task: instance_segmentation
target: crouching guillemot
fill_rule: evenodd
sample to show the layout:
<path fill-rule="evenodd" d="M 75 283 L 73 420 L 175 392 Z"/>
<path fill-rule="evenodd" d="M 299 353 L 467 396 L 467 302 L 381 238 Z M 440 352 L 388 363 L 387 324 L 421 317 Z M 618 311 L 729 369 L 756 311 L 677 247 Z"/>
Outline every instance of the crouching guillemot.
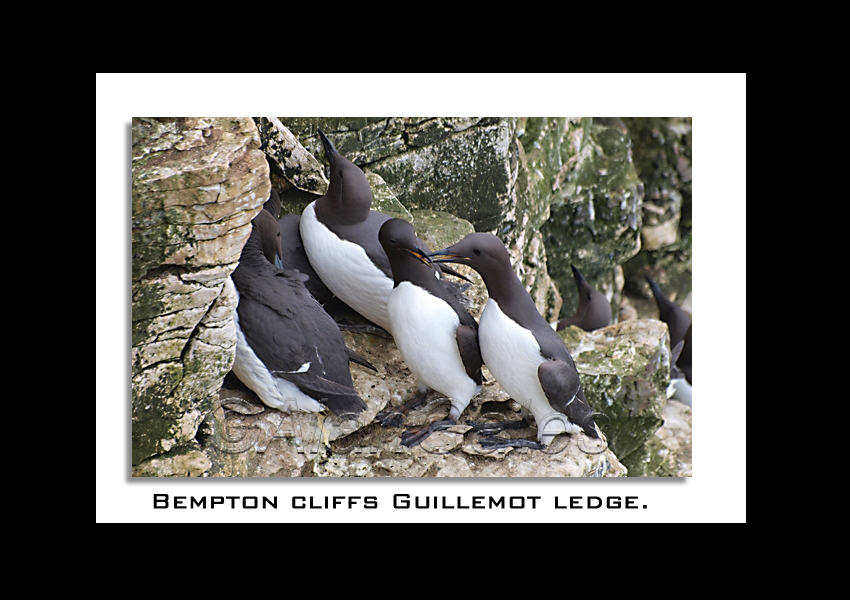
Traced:
<path fill-rule="evenodd" d="M 297 226 L 293 227 L 290 220 L 287 227 L 282 225 L 283 219 L 275 220 L 269 207 L 270 199 L 254 219 L 260 231 L 261 246 L 266 259 L 280 269 L 295 270 L 300 272 L 305 286 L 308 292 L 334 320 L 338 326 L 362 319 L 357 313 L 332 296 L 311 268 L 300 244 L 300 237 Z M 346 345 L 349 360 L 376 372 L 376 368 L 364 358 Z M 358 329 L 360 325 L 351 325 L 348 329 Z M 299 215 L 287 215 L 297 219 Z"/>
<path fill-rule="evenodd" d="M 561 338 L 538 311 L 533 301 L 512 268 L 507 250 L 500 238 L 488 233 L 471 233 L 452 247 L 428 254 L 435 262 L 444 261 L 469 265 L 481 275 L 488 290 L 489 299 L 480 318 L 478 331 L 481 354 L 485 364 L 504 390 L 527 411 L 532 412 L 538 429 L 538 443 L 521 440 L 490 440 L 490 447 L 525 446 L 543 449 L 560 433 L 576 434 L 582 431 L 591 438 L 599 438 L 600 434 L 594 422 L 593 411 L 585 398 L 574 362 Z"/>
<path fill-rule="evenodd" d="M 269 224 L 277 228 L 276 220 L 266 210 L 261 210 L 252 222 L 252 231 L 243 249 L 239 264 L 231 276 L 238 294 L 238 305 L 233 314 L 237 330 L 236 354 L 232 370 L 239 380 L 258 395 L 265 405 L 284 411 L 321 412 L 326 406 L 335 414 L 357 415 L 367 407 L 353 387 L 349 366 L 349 353 L 337 325 L 308 292 L 304 285 L 307 276 L 293 270 L 276 268 L 264 255 L 263 248 L 267 235 L 275 235 Z"/>
<path fill-rule="evenodd" d="M 574 278 L 579 295 L 577 309 L 574 316 L 562 319 L 557 322 L 557 330 L 560 331 L 571 325 L 575 325 L 586 331 L 591 331 L 608 326 L 611 322 L 611 306 L 606 296 L 589 284 L 575 266 L 571 265 Z"/>
<path fill-rule="evenodd" d="M 382 412 L 378 417 L 385 424 L 390 424 L 389 414 L 400 415 L 402 420 L 410 409 L 422 403 L 428 388 L 444 394 L 451 402 L 449 418 L 402 435 L 402 444 L 406 446 L 417 445 L 433 432 L 454 425 L 472 398 L 481 391 L 483 365 L 478 339 L 478 326 L 475 320 L 435 277 L 430 261 L 419 245 L 412 226 L 402 219 L 390 219 L 380 227 L 379 238 L 391 265 L 394 283 L 387 305 L 388 318 L 395 341 L 406 364 L 418 381 L 417 396 L 401 407 Z"/>
<path fill-rule="evenodd" d="M 353 163 L 337 152 L 323 132 L 318 131 L 330 165 L 329 187 L 326 194 L 310 204 L 303 211 L 299 224 L 302 242 L 310 263 L 326 286 L 341 300 L 364 317 L 392 334 L 390 322 L 387 313 L 387 302 L 394 286 L 391 266 L 378 238 L 379 229 L 391 216 L 370 209 L 373 198 L 371 188 L 363 171 Z"/>
<path fill-rule="evenodd" d="M 312 296 L 323 306 L 333 300 L 333 295 L 323 283 L 310 264 L 302 243 L 300 233 L 300 214 L 289 214 L 279 215 L 282 204 L 280 196 L 273 187 L 269 198 L 264 205 L 264 210 L 269 212 L 276 220 L 279 230 L 277 237 L 279 244 L 276 250 L 281 261 L 277 262 L 266 252 L 267 258 L 281 268 L 296 269 L 301 273 L 310 276 L 305 285 Z M 268 247 L 267 238 L 263 236 L 265 252 Z M 259 213 L 257 219 L 263 213 Z"/>

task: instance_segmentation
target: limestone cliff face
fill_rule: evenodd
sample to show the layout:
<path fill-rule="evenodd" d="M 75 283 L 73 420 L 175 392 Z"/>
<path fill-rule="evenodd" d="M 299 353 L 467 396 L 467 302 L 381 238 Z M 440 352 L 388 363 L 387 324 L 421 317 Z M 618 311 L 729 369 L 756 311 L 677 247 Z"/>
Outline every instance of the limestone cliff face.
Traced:
<path fill-rule="evenodd" d="M 132 294 L 133 462 L 192 445 L 205 407 L 217 396 L 223 378 L 233 364 L 235 333 L 231 314 L 237 300 L 229 276 L 237 264 L 243 246 L 250 232 L 250 222 L 270 193 L 268 169 L 256 127 L 250 118 L 134 118 L 132 126 Z"/>
<path fill-rule="evenodd" d="M 339 151 L 366 171 L 375 198 L 373 208 L 408 220 L 433 249 L 450 245 L 472 230 L 495 232 L 508 246 L 515 270 L 548 321 L 572 314 L 578 301 L 569 265 L 573 264 L 612 301 L 614 319 L 628 303 L 626 292 L 649 298 L 642 276 L 647 273 L 683 299 L 690 291 L 690 119 L 459 117 L 313 118 L 261 117 L 233 119 L 133 119 L 133 458 L 136 475 L 415 476 L 543 475 L 614 476 L 630 474 L 651 475 L 662 471 L 649 457 L 659 455 L 655 433 L 663 422 L 669 373 L 669 342 L 665 324 L 646 318 L 588 333 L 572 328 L 563 333 L 610 446 L 599 449 L 582 436 L 564 440 L 549 456 L 518 450 L 489 453 L 481 449 L 477 435 L 464 425 L 436 437 L 427 448 L 406 449 L 398 444 L 398 431 L 382 428 L 371 420 L 384 405 L 401 403 L 416 386 L 392 340 L 368 334 L 345 333 L 347 343 L 378 367 L 377 375 L 352 364 L 353 381 L 370 408 L 357 422 L 340 423 L 310 415 L 288 415 L 265 407 L 249 394 L 218 393 L 233 358 L 234 336 L 230 315 L 235 301 L 229 278 L 249 232 L 249 224 L 274 186 L 280 193 L 283 213 L 297 213 L 327 190 L 326 161 L 317 129 L 324 130 Z M 512 414 L 502 388 L 489 376 L 482 395 L 469 406 L 470 416 Z M 488 296 L 476 273 L 466 270 L 474 284 L 467 290 L 471 311 L 477 318 Z M 440 401 L 411 417 L 415 423 L 440 416 Z"/>

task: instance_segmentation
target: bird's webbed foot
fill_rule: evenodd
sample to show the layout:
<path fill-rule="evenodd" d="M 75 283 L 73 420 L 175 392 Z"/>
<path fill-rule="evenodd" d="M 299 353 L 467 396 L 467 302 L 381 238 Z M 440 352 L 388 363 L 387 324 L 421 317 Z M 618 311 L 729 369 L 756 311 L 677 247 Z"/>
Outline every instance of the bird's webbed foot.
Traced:
<path fill-rule="evenodd" d="M 514 429 L 523 429 L 531 426 L 525 418 L 517 420 L 506 420 L 498 422 L 474 422 L 470 420 L 466 421 L 467 425 L 473 427 L 473 430 L 482 435 L 492 436 L 502 431 Z"/>
<path fill-rule="evenodd" d="M 434 432 L 447 429 L 457 424 L 455 420 L 451 419 L 441 421 L 437 421 L 428 425 L 409 430 L 404 432 L 401 437 L 401 444 L 407 447 L 414 447 L 429 437 Z"/>
<path fill-rule="evenodd" d="M 428 395 L 428 391 L 418 390 L 411 399 L 399 406 L 395 407 L 388 407 L 378 412 L 375 418 L 384 426 L 388 426 L 397 427 L 402 425 L 410 412 L 425 403 Z"/>
<path fill-rule="evenodd" d="M 480 438 L 479 442 L 482 447 L 489 450 L 496 450 L 508 448 L 529 448 L 537 450 L 544 450 L 547 446 L 537 441 L 524 439 L 510 439 L 493 436 Z"/>

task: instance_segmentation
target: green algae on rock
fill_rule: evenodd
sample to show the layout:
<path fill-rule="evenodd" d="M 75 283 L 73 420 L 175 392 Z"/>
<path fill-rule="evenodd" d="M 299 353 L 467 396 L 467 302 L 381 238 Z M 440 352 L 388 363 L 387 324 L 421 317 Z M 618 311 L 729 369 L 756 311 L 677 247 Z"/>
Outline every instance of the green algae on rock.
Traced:
<path fill-rule="evenodd" d="M 635 162 L 641 180 L 645 182 L 646 193 L 643 205 L 642 246 L 640 253 L 623 265 L 631 293 L 649 298 L 651 294 L 643 276 L 649 275 L 663 287 L 668 295 L 683 300 L 692 290 L 692 119 L 684 117 L 663 118 L 624 118 L 623 121 L 633 142 Z"/>
<path fill-rule="evenodd" d="M 590 284 L 616 301 L 614 269 L 640 250 L 641 208 L 645 189 L 633 164 L 630 140 L 619 128 L 594 125 L 590 119 L 581 122 L 581 135 L 574 131 L 573 142 L 565 145 L 570 153 L 555 182 L 550 217 L 542 228 L 548 254 L 548 269 L 564 300 L 561 317 L 571 316 L 575 311 L 578 299 L 570 265 L 576 265 Z"/>
<path fill-rule="evenodd" d="M 628 457 L 646 444 L 663 422 L 663 410 L 667 400 L 667 389 L 670 373 L 670 355 L 668 330 L 664 322 L 648 319 L 617 323 L 593 332 L 585 332 L 573 326 L 559 332 L 575 361 L 587 399 L 598 415 L 596 422 L 605 435 L 613 452 L 628 466 Z"/>

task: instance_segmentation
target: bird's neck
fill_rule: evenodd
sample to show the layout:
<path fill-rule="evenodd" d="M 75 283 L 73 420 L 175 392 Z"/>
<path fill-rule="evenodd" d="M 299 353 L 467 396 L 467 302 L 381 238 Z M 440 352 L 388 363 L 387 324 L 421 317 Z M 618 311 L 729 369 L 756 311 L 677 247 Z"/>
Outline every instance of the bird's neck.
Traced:
<path fill-rule="evenodd" d="M 328 194 L 321 198 L 316 203 L 316 213 L 318 218 L 324 222 L 341 225 L 349 225 L 359 223 L 365 221 L 369 216 L 371 203 L 367 203 L 356 201 L 352 201 L 344 202 L 340 195 L 332 195 Z"/>
<path fill-rule="evenodd" d="M 539 320 L 543 319 L 529 294 L 516 274 L 511 269 L 510 276 L 491 277 L 485 280 L 490 298 L 497 302 L 502 312 L 511 317 L 524 327 L 529 328 Z"/>
<path fill-rule="evenodd" d="M 388 256 L 392 269 L 395 288 L 402 282 L 407 281 L 415 285 L 423 288 L 435 295 L 438 295 L 440 285 L 433 269 L 421 262 L 409 256 L 401 256 L 392 254 Z"/>
<path fill-rule="evenodd" d="M 267 259 L 262 247 L 262 242 L 255 231 L 247 240 L 240 256 L 240 264 L 253 267 L 268 265 L 273 266 L 271 262 Z"/>

